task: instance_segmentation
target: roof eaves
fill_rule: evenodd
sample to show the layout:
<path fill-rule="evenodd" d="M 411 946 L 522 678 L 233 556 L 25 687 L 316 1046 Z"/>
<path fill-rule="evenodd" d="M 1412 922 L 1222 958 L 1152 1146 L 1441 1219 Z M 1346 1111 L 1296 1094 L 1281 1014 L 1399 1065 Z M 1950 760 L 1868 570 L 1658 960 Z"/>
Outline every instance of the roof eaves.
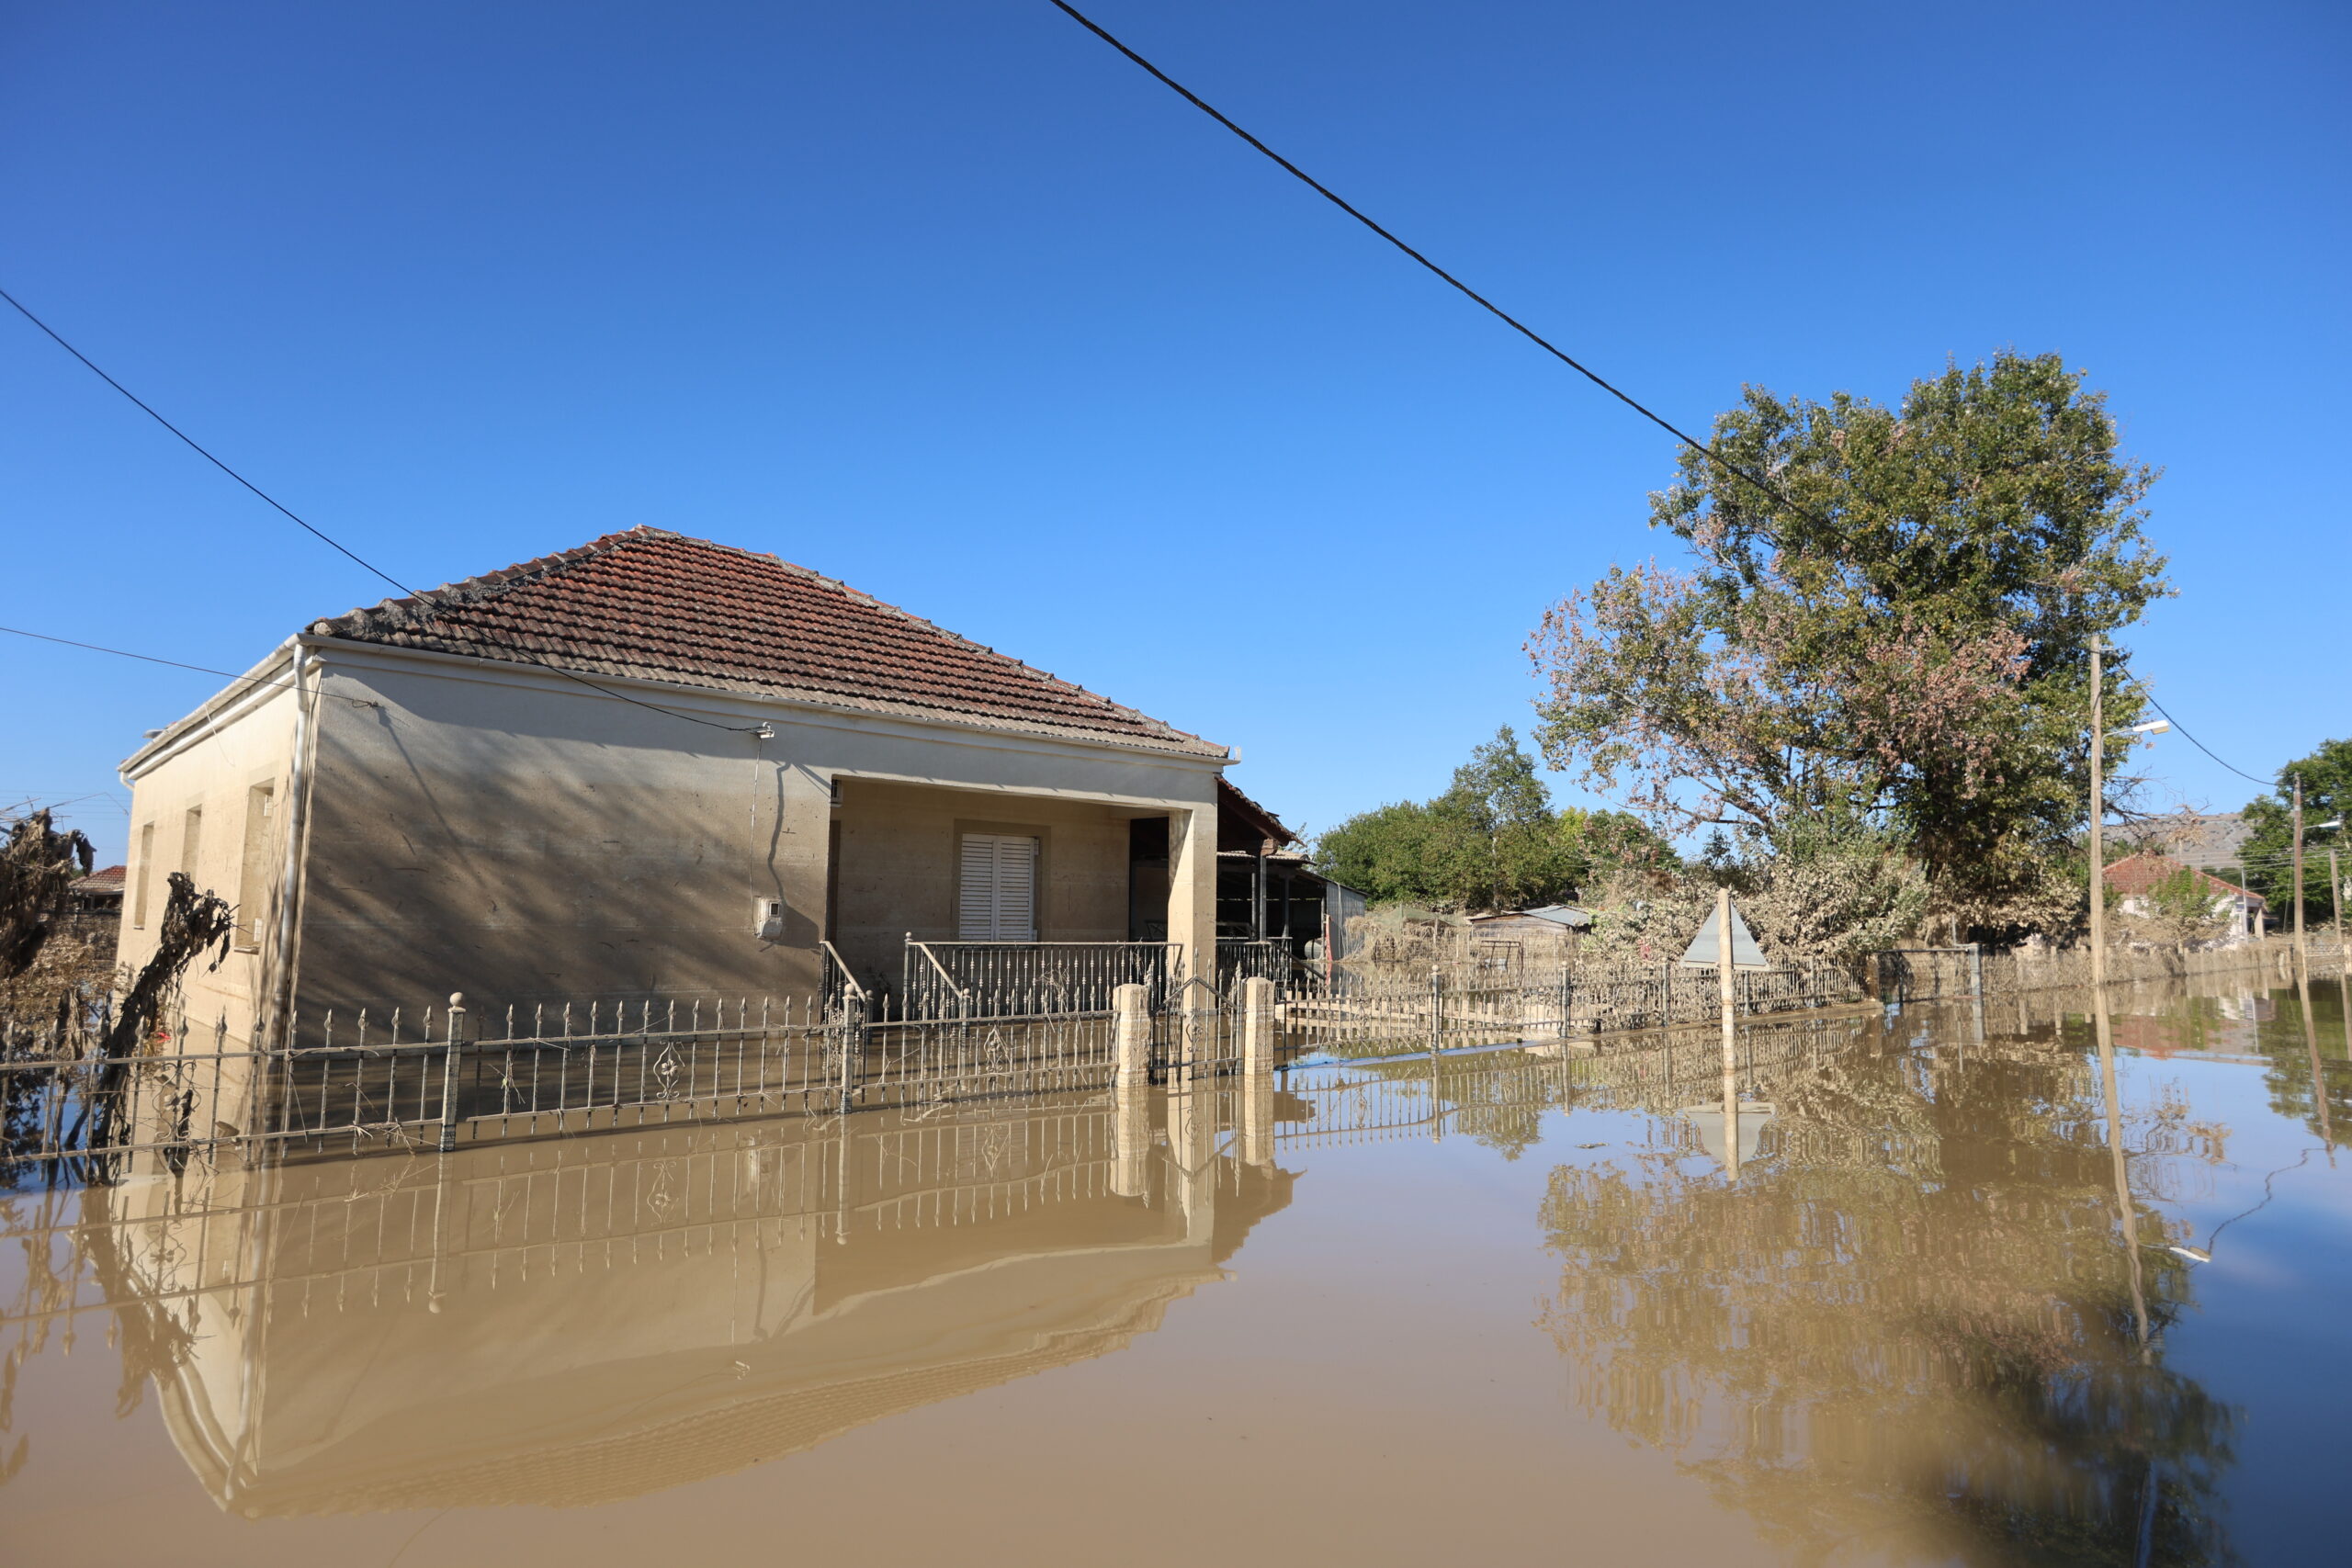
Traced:
<path fill-rule="evenodd" d="M 560 673 L 579 673 L 664 692 L 748 696 L 823 712 L 890 717 L 984 731 L 1218 761 L 1228 759 L 1227 747 L 1174 731 L 1163 736 L 1010 718 L 969 710 L 856 697 L 843 694 L 709 677 L 702 683 L 657 679 L 633 671 L 600 667 L 604 661 L 574 658 L 561 669 L 527 660 L 502 659 L 473 650 L 457 651 L 409 639 L 342 637 L 314 633 L 300 639 L 312 645 L 326 641 L 339 648 L 387 649 L 435 659 Z"/>

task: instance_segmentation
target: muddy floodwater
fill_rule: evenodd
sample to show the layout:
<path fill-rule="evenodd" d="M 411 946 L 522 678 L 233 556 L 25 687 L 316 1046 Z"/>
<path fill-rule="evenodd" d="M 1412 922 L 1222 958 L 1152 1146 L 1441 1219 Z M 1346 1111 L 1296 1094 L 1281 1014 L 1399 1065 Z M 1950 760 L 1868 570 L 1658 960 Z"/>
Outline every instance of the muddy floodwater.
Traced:
<path fill-rule="evenodd" d="M 1756 1025 L 1739 1034 L 1739 1111 L 1727 1127 L 1711 1032 L 1373 1060 L 1308 1060 L 1271 1082 L 802 1117 L 131 1179 L 113 1189 L 0 1194 L 0 1559 L 13 1564 L 1274 1563 L 2301 1563 L 2344 1560 L 2352 1408 L 2352 1097 L 2343 989 L 2119 988 L 2104 1061 L 2088 997 L 2060 994 Z"/>

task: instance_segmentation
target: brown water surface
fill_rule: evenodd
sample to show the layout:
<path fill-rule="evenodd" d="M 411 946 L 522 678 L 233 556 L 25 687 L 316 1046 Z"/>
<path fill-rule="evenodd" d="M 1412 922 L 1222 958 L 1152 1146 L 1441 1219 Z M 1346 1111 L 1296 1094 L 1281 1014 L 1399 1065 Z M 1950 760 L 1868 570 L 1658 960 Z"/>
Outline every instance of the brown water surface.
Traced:
<path fill-rule="evenodd" d="M 1224 1082 L 1122 1107 L 1108 1095 L 623 1134 L 0 1195 L 0 1534 L 9 1563 L 1272 1562 L 2184 1563 L 2335 1560 L 2352 1304 L 2352 1086 L 2340 989 L 2134 990 L 2113 995 L 2114 1105 L 2083 997 L 1756 1027 L 1741 1034 L 1742 1113 L 1726 1139 L 1712 1037 L 1300 1066 L 1270 1090 Z"/>

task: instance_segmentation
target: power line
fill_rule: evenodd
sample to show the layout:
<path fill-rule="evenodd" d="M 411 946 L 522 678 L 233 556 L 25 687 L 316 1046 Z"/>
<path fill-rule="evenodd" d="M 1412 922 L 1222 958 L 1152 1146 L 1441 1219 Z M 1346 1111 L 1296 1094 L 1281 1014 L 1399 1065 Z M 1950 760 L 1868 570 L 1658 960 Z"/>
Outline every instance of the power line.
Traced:
<path fill-rule="evenodd" d="M 106 383 L 231 479 L 299 526 L 408 597 L 431 605 L 431 596 L 405 585 L 286 507 L 191 437 L 95 363 L 12 295 L 0 288 L 0 300 L 5 300 L 41 332 Z M 492 647 L 523 663 L 549 671 L 599 694 L 690 722 L 738 733 L 757 733 L 762 726 L 732 726 L 683 713 L 604 687 L 558 665 L 531 657 L 526 651 L 492 643 Z M 123 651 L 86 644 L 68 644 L 113 654 Z M 122 655 L 164 664 L 175 662 L 136 654 Z M 42 639 L 65 643 L 68 639 L 48 637 Z M 201 667 L 180 665 L 192 671 Z M 41 634 L 18 633 L 31 637 Z"/>
<path fill-rule="evenodd" d="M 422 596 L 295 513 L 243 477 L 106 372 L 12 295 L 0 288 L 0 298 L 79 362 L 209 463 L 292 522 L 367 570 L 413 598 Z"/>
<path fill-rule="evenodd" d="M 74 640 L 0 625 L 0 632 L 29 638 L 216 676 L 249 684 L 299 692 L 303 689 L 290 683 L 242 675 L 117 649 Z"/>
<path fill-rule="evenodd" d="M 288 682 L 247 676 L 139 653 L 0 625 L 0 633 L 212 675 L 250 685 L 300 692 L 306 689 Z M 691 722 L 742 733 L 758 734 L 765 726 L 728 726 L 640 701 L 623 693 L 609 690 L 581 679 L 560 668 L 526 660 L 537 667 L 579 682 L 600 694 Z M 350 698 L 340 698 L 362 705 L 373 705 Z"/>
<path fill-rule="evenodd" d="M 1818 524 L 1825 522 L 1755 473 L 1723 456 L 1712 445 L 1690 435 L 1486 298 L 1271 147 L 1065 0 L 1050 0 L 1055 6 L 1254 149 L 1447 285 L 1690 448 L 1705 456 L 1771 499 Z"/>
<path fill-rule="evenodd" d="M 2246 773 L 2224 761 L 2188 732 L 2163 706 L 2142 678 L 2135 676 L 2128 677 L 2158 713 L 2169 722 L 2174 729 L 2211 760 L 2230 772 L 2268 789 L 2276 787 L 2276 779 L 2265 779 Z"/>

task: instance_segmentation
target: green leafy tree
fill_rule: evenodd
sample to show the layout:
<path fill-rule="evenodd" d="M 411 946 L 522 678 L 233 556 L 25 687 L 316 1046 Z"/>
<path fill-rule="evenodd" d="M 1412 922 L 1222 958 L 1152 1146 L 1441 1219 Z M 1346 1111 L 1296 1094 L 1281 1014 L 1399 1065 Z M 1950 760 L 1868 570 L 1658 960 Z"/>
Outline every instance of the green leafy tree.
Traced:
<path fill-rule="evenodd" d="M 1507 726 L 1454 772 L 1449 789 L 1432 800 L 1389 804 L 1348 819 L 1320 836 L 1316 863 L 1337 880 L 1362 890 L 1375 903 L 1417 902 L 1449 909 L 1524 908 L 1574 897 L 1597 865 L 1607 870 L 1627 864 L 1673 863 L 1672 852 L 1636 818 L 1620 813 L 1555 812 L 1536 764 Z"/>
<path fill-rule="evenodd" d="M 2301 897 L 2307 927 L 2327 921 L 2332 913 L 2326 850 L 2334 846 L 2348 879 L 2352 879 L 2352 834 L 2345 829 L 2318 830 L 2318 824 L 2344 818 L 2352 807 L 2352 740 L 2324 740 L 2314 752 L 2281 766 L 2274 794 L 2255 799 L 2244 810 L 2251 830 L 2242 849 L 2249 886 L 2266 897 L 2273 919 L 2291 922 L 2295 894 L 2292 867 L 2292 807 L 2294 781 L 2301 777 L 2307 847 Z"/>
<path fill-rule="evenodd" d="M 2066 922 L 2081 902 L 2062 874 L 2086 796 L 2089 639 L 2132 623 L 2166 584 L 2140 528 L 2153 470 L 2123 458 L 2105 400 L 2056 356 L 2007 354 L 1915 383 L 1898 408 L 1840 392 L 1825 404 L 1754 389 L 1712 429 L 1716 448 L 1746 471 L 1771 476 L 1770 494 L 1702 453 L 1684 453 L 1678 483 L 1652 497 L 1652 521 L 1688 546 L 1690 570 L 1622 569 L 1554 606 L 1528 647 L 1546 690 L 1539 738 L 1546 761 L 1610 794 L 1624 788 L 1651 822 L 1674 832 L 1714 824 L 1776 845 L 1792 827 L 1857 821 L 1893 830 L 1926 868 L 1935 912 L 1987 933 Z M 2107 693 L 2109 726 L 2131 723 L 2139 700 L 2119 681 Z"/>

